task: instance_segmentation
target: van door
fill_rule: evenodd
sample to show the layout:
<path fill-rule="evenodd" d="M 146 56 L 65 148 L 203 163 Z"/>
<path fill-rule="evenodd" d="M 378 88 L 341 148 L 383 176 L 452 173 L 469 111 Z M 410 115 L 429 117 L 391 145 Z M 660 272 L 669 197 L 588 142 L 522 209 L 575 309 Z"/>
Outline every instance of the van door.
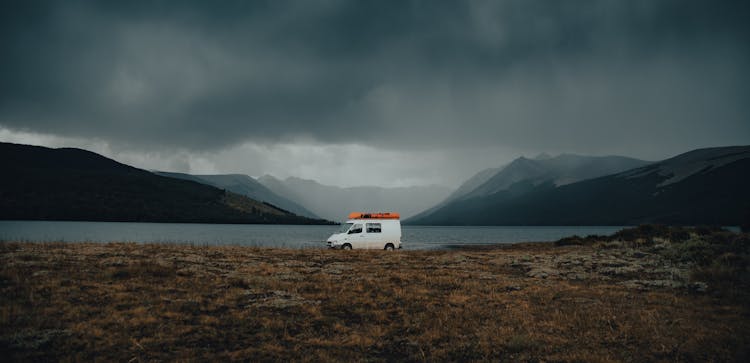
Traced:
<path fill-rule="evenodd" d="M 354 249 L 358 249 L 367 248 L 366 236 L 363 230 L 363 226 L 360 222 L 352 226 L 349 230 L 347 234 L 347 242 L 351 244 Z"/>
<path fill-rule="evenodd" d="M 365 225 L 365 239 L 367 244 L 367 248 L 374 249 L 383 249 L 385 245 L 383 240 L 382 227 L 381 223 L 375 222 L 366 222 Z"/>

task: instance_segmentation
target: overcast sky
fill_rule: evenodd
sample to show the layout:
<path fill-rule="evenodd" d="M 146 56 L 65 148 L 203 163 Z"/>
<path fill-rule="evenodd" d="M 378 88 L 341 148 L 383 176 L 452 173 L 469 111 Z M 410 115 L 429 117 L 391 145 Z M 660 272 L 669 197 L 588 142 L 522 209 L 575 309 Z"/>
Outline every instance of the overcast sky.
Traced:
<path fill-rule="evenodd" d="M 3 2 L 0 21 L 0 141 L 86 148 L 142 168 L 197 173 L 243 173 L 251 175 L 298 176 L 336 185 L 372 185 L 395 186 L 429 184 L 455 186 L 482 168 L 499 166 L 521 155 L 533 156 L 541 152 L 602 155 L 617 154 L 657 161 L 698 147 L 750 144 L 750 1 L 623 0 L 613 1 L 405 1 L 302 0 L 298 1 L 33 1 Z"/>

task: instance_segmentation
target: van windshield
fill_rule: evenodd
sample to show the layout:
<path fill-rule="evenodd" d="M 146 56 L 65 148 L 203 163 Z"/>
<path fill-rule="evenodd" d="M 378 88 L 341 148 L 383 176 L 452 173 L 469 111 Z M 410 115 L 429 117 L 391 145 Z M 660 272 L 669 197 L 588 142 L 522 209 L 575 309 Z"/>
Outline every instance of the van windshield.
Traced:
<path fill-rule="evenodd" d="M 354 223 L 343 223 L 337 231 L 337 233 L 346 233 L 350 228 L 353 224 Z"/>

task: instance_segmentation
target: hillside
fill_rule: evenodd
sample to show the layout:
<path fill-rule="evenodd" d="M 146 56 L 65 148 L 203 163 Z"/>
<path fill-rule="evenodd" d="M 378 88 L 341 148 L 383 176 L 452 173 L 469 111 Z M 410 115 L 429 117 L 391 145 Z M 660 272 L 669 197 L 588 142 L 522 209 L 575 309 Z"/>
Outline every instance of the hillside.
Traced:
<path fill-rule="evenodd" d="M 409 218 L 414 219 L 420 219 L 433 213 L 453 201 L 458 200 L 485 183 L 502 169 L 502 167 L 498 168 L 489 168 L 482 170 L 464 182 L 446 198 L 444 200 L 428 209 L 424 210 Z"/>
<path fill-rule="evenodd" d="M 485 183 L 504 168 L 501 167 L 499 168 L 488 168 L 481 171 L 476 174 L 467 180 L 463 183 L 452 193 L 446 199 L 446 201 L 449 201 L 461 198 Z"/>
<path fill-rule="evenodd" d="M 316 214 L 326 219 L 339 221 L 346 217 L 349 212 L 361 210 L 372 211 L 390 211 L 399 212 L 403 218 L 407 218 L 433 205 L 447 196 L 450 192 L 449 188 L 438 186 L 420 186 L 387 188 L 371 186 L 351 187 L 345 188 L 334 186 L 324 185 L 312 180 L 291 177 L 284 180 L 280 180 L 272 176 L 266 175 L 258 179 L 259 182 L 275 193 L 295 201 Z"/>
<path fill-rule="evenodd" d="M 611 175 L 559 186 L 549 180 L 537 184 L 529 180 L 523 180 L 510 185 L 507 189 L 486 196 L 464 199 L 450 204 L 425 217 L 408 221 L 412 224 L 433 225 L 630 225 L 643 223 L 740 225 L 750 217 L 750 190 L 747 186 L 747 181 L 750 176 L 750 147 L 723 147 L 692 151 L 661 162 Z"/>
<path fill-rule="evenodd" d="M 207 185 L 160 176 L 115 161 L 85 150 L 69 148 L 53 149 L 42 147 L 4 143 L 0 143 L 0 156 L 6 177 L 0 179 L 0 219 L 15 220 L 74 220 L 97 221 L 178 222 L 221 223 L 265 223 L 316 224 L 325 222 L 296 216 L 277 207 Z"/>
<path fill-rule="evenodd" d="M 278 195 L 248 175 L 237 174 L 203 175 L 195 175 L 180 173 L 155 171 L 159 175 L 175 178 L 195 181 L 200 183 L 214 186 L 262 202 L 266 202 L 300 216 L 316 219 L 319 219 L 319 217 L 294 201 L 288 199 Z"/>
<path fill-rule="evenodd" d="M 453 208 L 451 204 L 463 200 L 489 196 L 496 193 L 507 190 L 518 183 L 527 184 L 535 186 L 547 184 L 558 186 L 616 173 L 646 165 L 650 162 L 621 156 L 586 156 L 570 154 L 562 154 L 552 158 L 546 154 L 541 154 L 533 159 L 522 157 L 516 159 L 504 167 L 483 170 L 466 181 L 446 199 L 437 205 L 418 214 L 412 219 L 415 221 L 424 219 L 444 208 Z"/>

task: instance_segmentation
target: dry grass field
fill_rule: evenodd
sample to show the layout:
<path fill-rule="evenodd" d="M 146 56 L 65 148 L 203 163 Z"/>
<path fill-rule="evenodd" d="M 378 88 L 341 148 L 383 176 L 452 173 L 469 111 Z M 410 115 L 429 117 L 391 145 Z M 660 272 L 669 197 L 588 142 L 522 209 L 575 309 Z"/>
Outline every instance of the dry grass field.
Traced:
<path fill-rule="evenodd" d="M 750 357 L 750 301 L 748 297 L 747 235 L 724 233 L 709 235 L 690 234 L 686 237 L 644 237 L 637 234 L 606 239 L 569 239 L 558 243 L 520 244 L 497 248 L 444 251 L 344 251 L 166 245 L 71 243 L 0 243 L 0 339 L 1 361 L 223 361 L 227 360 L 282 361 L 747 361 Z"/>

